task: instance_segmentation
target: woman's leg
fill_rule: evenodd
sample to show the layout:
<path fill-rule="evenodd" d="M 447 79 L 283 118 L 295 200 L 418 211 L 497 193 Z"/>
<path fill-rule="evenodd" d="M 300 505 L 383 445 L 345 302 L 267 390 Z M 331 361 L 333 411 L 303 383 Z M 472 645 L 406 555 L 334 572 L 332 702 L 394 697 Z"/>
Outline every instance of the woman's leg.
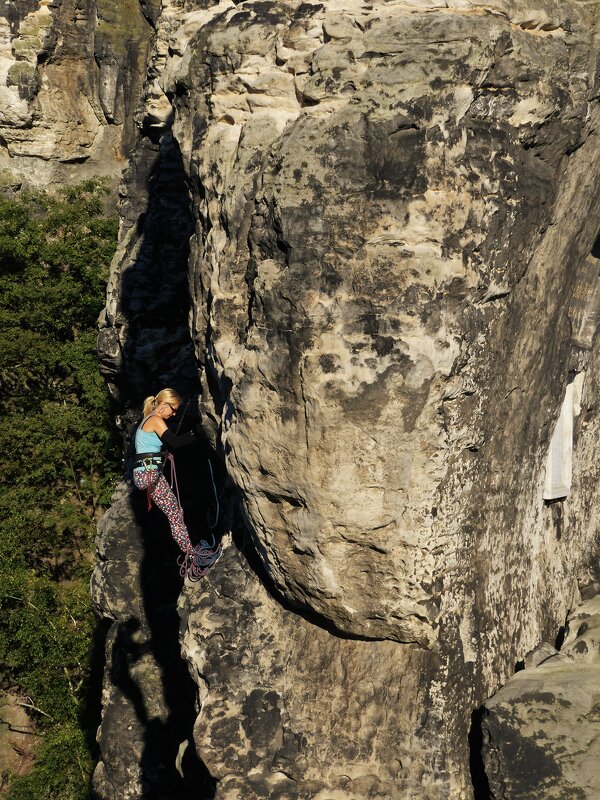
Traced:
<path fill-rule="evenodd" d="M 138 489 L 145 489 L 149 484 L 152 499 L 156 505 L 167 516 L 173 537 L 180 548 L 185 553 L 192 552 L 192 546 L 186 526 L 184 522 L 182 510 L 178 503 L 176 498 L 162 472 L 157 475 L 158 470 L 149 470 L 142 472 L 134 472 L 134 482 Z"/>

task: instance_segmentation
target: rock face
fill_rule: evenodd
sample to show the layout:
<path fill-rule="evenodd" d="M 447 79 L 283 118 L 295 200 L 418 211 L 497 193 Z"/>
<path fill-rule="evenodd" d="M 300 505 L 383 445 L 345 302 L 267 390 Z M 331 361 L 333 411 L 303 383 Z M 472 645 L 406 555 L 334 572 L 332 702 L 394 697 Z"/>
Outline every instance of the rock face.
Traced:
<path fill-rule="evenodd" d="M 164 563 L 175 564 L 178 549 L 171 541 L 165 521 L 158 512 L 146 513 L 142 494 L 133 496 L 123 484 L 99 527 L 97 542 L 98 564 L 92 580 L 92 595 L 98 610 L 110 624 L 106 638 L 106 668 L 102 695 L 103 719 L 98 734 L 100 760 L 94 775 L 95 796 L 108 800 L 180 800 L 202 796 L 208 785 L 206 771 L 189 744 L 195 713 L 195 688 L 180 657 L 176 605 L 181 582 L 175 569 L 165 572 Z"/>
<path fill-rule="evenodd" d="M 134 114 L 140 101 L 152 32 L 151 24 L 138 0 L 3 0 L 0 4 L 0 186 L 44 186 L 78 181 L 91 176 L 118 177 L 133 144 L 135 135 Z"/>
<path fill-rule="evenodd" d="M 600 711 L 599 677 L 600 673 L 600 595 L 582 604 L 569 616 L 567 637 L 560 652 L 547 658 L 534 668 L 519 672 L 487 703 L 483 727 L 486 770 L 494 799 L 512 798 L 522 800 L 539 796 L 549 800 L 568 798 L 593 798 L 600 795 L 600 776 L 598 772 Z"/>
<path fill-rule="evenodd" d="M 205 407 L 215 423 L 230 475 L 238 485 L 265 569 L 289 602 L 315 611 L 343 632 L 435 647 L 445 602 L 484 538 L 496 539 L 497 525 L 510 529 L 471 585 L 482 588 L 505 570 L 507 551 L 522 565 L 521 602 L 564 618 L 565 597 L 549 589 L 560 563 L 550 557 L 535 582 L 527 566 L 531 542 L 544 527 L 540 482 L 549 438 L 566 383 L 570 348 L 566 307 L 580 262 L 590 253 L 597 230 L 596 220 L 578 238 L 565 209 L 596 202 L 596 184 L 571 184 L 595 147 L 585 121 L 597 86 L 590 33 L 593 17 L 577 3 L 542 7 L 524 18 L 507 3 L 473 4 L 450 11 L 406 3 L 344 6 L 257 3 L 241 7 L 224 4 L 191 17 L 181 34 L 190 38 L 179 65 L 168 66 L 162 82 L 175 99 L 175 131 L 196 188 L 197 233 L 192 258 L 197 358 L 205 364 Z M 527 476 L 502 474 L 502 499 L 513 498 L 474 543 L 466 522 L 497 489 L 499 466 L 526 463 Z M 475 603 L 480 611 L 491 604 L 498 586 Z M 555 544 L 540 542 L 540 564 Z M 522 402 L 530 383 L 537 389 Z"/>
<path fill-rule="evenodd" d="M 540 641 L 553 641 L 577 597 L 577 580 L 594 575 L 598 500 L 599 354 L 595 336 L 599 316 L 600 87 L 597 2 L 537 0 L 526 7 L 510 0 L 439 2 L 224 2 L 169 5 L 152 11 L 155 30 L 139 130 L 123 192 L 123 228 L 100 337 L 100 357 L 112 391 L 129 409 L 164 382 L 193 392 L 199 367 L 206 434 L 224 463 L 230 482 L 228 518 L 235 542 L 203 585 L 186 588 L 181 598 L 184 652 L 199 688 L 200 712 L 194 728 L 196 750 L 217 782 L 218 800 L 262 798 L 466 800 L 472 796 L 468 743 L 471 715 Z M 573 407 L 572 478 L 568 497 L 543 501 L 549 447 L 569 382 L 578 388 Z M 104 748 L 96 786 L 100 798 L 121 792 L 112 760 L 120 757 Z M 140 767 L 132 750 L 133 778 L 122 779 L 131 797 L 141 790 Z M 109 597 L 113 578 L 109 556 L 102 567 Z M 113 705 L 109 665 L 106 714 Z"/>
<path fill-rule="evenodd" d="M 183 652 L 198 683 L 202 710 L 195 727 L 195 736 L 207 768 L 218 783 L 218 797 L 281 800 L 390 798 L 420 796 L 421 765 L 413 769 L 419 729 L 428 712 L 416 699 L 423 684 L 431 680 L 433 663 L 430 654 L 415 645 L 401 649 L 392 641 L 371 642 L 341 638 L 288 611 L 265 590 L 236 548 L 229 546 L 201 593 L 189 585 L 179 600 L 183 626 Z M 440 774 L 436 786 L 430 784 L 428 798 L 447 798 L 444 774 Z"/>
<path fill-rule="evenodd" d="M 0 696 L 0 796 L 5 794 L 7 781 L 6 776 L 10 773 L 19 775 L 27 772 L 35 756 L 36 744 L 36 727 L 25 709 L 30 703 L 28 698 L 24 697 L 2 690 Z"/>

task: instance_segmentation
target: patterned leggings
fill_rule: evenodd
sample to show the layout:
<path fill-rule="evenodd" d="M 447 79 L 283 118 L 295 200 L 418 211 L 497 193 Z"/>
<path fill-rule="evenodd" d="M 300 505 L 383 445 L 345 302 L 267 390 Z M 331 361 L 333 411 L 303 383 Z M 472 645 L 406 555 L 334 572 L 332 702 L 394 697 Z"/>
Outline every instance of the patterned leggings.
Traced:
<path fill-rule="evenodd" d="M 182 510 L 164 475 L 157 470 L 134 470 L 133 479 L 136 488 L 143 490 L 150 486 L 151 497 L 157 507 L 161 509 L 167 517 L 173 538 L 184 553 L 192 552 L 192 547 L 187 528 L 184 522 Z M 157 481 L 157 473 L 159 476 Z"/>

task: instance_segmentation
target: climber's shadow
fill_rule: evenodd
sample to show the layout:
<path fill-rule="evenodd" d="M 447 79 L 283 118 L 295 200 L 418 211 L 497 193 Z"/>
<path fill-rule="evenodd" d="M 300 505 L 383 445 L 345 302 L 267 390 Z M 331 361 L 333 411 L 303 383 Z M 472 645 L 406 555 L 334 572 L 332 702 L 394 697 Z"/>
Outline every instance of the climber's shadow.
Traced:
<path fill-rule="evenodd" d="M 149 718 L 143 695 L 133 678 L 121 669 L 118 685 L 131 703 L 145 731 L 144 746 L 140 765 L 143 787 L 142 800 L 201 800 L 214 796 L 214 781 L 194 749 L 192 732 L 197 713 L 197 687 L 191 678 L 180 651 L 177 603 L 183 582 L 177 562 L 181 552 L 172 538 L 168 522 L 164 514 L 153 506 L 149 512 L 146 493 L 134 489 L 132 497 L 132 505 L 142 536 L 144 554 L 140 566 L 140 579 L 147 629 L 145 636 L 147 650 L 160 669 L 163 700 L 168 715 L 165 719 Z M 175 456 L 180 495 L 186 523 L 193 545 L 206 536 L 217 512 L 208 460 L 208 445 L 199 444 L 181 451 Z M 125 640 L 126 630 L 121 638 L 120 649 L 129 654 L 127 659 L 113 652 L 113 663 L 130 663 L 142 652 L 139 646 Z M 179 749 L 187 738 L 189 743 L 177 768 Z M 220 540 L 218 528 L 215 532 L 215 542 Z M 168 466 L 164 476 L 170 481 Z M 215 487 L 219 482 L 219 475 L 215 475 Z"/>
<path fill-rule="evenodd" d="M 188 321 L 192 307 L 188 269 L 191 238 L 196 230 L 190 202 L 189 181 L 179 145 L 172 133 L 153 124 L 150 117 L 133 152 L 127 182 L 128 190 L 121 205 L 123 260 L 119 275 L 118 310 L 109 328 L 102 331 L 101 368 L 115 390 L 132 408 L 140 408 L 144 397 L 169 386 L 186 398 L 200 391 L 198 369 Z M 190 739 L 196 717 L 197 688 L 180 653 L 177 602 L 183 583 L 176 563 L 180 552 L 172 538 L 166 516 L 156 508 L 148 511 L 145 493 L 132 488 L 131 501 L 142 538 L 143 554 L 140 565 L 141 594 L 144 612 L 135 631 L 135 621 L 123 622 L 114 645 L 112 679 L 130 702 L 144 731 L 144 745 L 139 766 L 143 785 L 142 800 L 206 800 L 214 795 L 214 782 L 192 746 L 177 760 L 181 742 Z M 176 455 L 181 500 L 193 545 L 207 536 L 209 522 L 214 520 L 212 489 L 206 461 L 208 444 Z M 143 686 L 139 685 L 133 668 L 144 652 L 159 669 L 162 697 L 154 703 Z M 193 420 L 194 400 L 189 405 L 182 434 Z M 130 413 L 123 422 L 134 431 L 135 421 Z M 158 717 L 148 712 L 150 706 L 164 709 Z M 147 196 L 147 205 L 139 202 Z"/>

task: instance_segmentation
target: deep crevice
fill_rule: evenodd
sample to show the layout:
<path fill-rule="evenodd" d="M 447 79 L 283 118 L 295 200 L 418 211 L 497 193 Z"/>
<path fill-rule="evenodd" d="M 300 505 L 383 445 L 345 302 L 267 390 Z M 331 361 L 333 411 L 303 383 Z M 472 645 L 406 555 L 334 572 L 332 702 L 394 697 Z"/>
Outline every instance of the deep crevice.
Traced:
<path fill-rule="evenodd" d="M 482 723 L 487 712 L 483 705 L 473 711 L 471 715 L 471 724 L 468 736 L 469 748 L 470 753 L 469 760 L 469 765 L 471 780 L 473 788 L 473 796 L 474 800 L 492 800 L 492 796 L 487 775 L 485 771 L 485 766 L 482 752 L 483 744 L 483 732 Z"/>
<path fill-rule="evenodd" d="M 133 490 L 130 501 L 141 533 L 141 562 L 139 568 L 139 588 L 131 587 L 133 595 L 140 593 L 130 609 L 141 607 L 139 614 L 124 612 L 108 633 L 113 652 L 108 677 L 123 695 L 124 705 L 114 704 L 113 715 L 136 716 L 141 732 L 141 756 L 127 768 L 138 773 L 142 787 L 140 800 L 209 800 L 214 796 L 215 782 L 193 745 L 193 728 L 196 718 L 197 689 L 180 649 L 177 603 L 183 584 L 176 565 L 179 549 L 172 539 L 166 517 L 155 509 L 148 513 L 144 493 Z M 121 353 L 113 360 L 110 350 L 104 357 L 103 370 L 117 395 L 131 407 L 139 407 L 142 398 L 170 385 L 186 398 L 199 392 L 198 370 L 188 324 L 191 301 L 188 277 L 190 242 L 194 227 L 186 173 L 178 142 L 168 133 L 157 144 L 146 138 L 138 144 L 128 176 L 129 194 L 121 210 L 124 221 L 137 228 L 139 247 L 134 258 L 124 255 L 121 285 L 120 312 L 127 322 L 128 335 Z M 203 537 L 214 516 L 205 443 L 204 450 L 176 454 L 181 498 L 192 543 Z M 157 676 L 146 687 L 140 679 L 142 659 L 149 659 Z M 189 427 L 196 412 L 190 402 L 183 432 Z M 133 409 L 124 414 L 123 423 L 134 427 Z M 181 758 L 180 744 L 187 741 L 187 747 Z M 107 764 L 109 771 L 115 768 L 112 761 Z"/>

